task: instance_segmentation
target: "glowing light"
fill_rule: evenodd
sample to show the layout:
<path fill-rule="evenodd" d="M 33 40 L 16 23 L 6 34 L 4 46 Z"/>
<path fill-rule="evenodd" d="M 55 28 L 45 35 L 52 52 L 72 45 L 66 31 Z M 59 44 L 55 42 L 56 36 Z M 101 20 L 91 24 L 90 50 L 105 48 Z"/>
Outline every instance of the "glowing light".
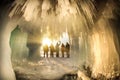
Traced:
<path fill-rule="evenodd" d="M 69 43 L 69 36 L 67 32 L 63 32 L 62 36 L 60 36 L 60 39 L 61 43 L 66 44 L 68 41 Z"/>
<path fill-rule="evenodd" d="M 48 37 L 44 38 L 43 37 L 42 44 L 43 46 L 46 45 L 50 46 L 52 42 Z"/>
<path fill-rule="evenodd" d="M 54 46 L 56 45 L 57 41 L 58 40 L 53 40 L 53 42 L 52 42 Z"/>

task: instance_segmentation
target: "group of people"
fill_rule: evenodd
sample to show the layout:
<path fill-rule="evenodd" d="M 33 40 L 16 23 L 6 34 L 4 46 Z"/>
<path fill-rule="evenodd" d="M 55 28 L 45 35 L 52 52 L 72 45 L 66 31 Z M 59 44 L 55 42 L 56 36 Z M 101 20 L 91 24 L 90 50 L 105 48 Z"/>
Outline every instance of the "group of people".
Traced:
<path fill-rule="evenodd" d="M 50 57 L 54 57 L 54 51 L 56 53 L 56 57 L 59 57 L 60 50 L 62 54 L 62 57 L 65 57 L 65 52 L 66 52 L 68 59 L 70 56 L 70 44 L 67 42 L 65 46 L 62 42 L 61 46 L 59 43 L 56 43 L 55 47 L 52 43 L 48 48 L 48 45 L 47 44 L 43 46 L 44 56 L 45 58 L 45 54 L 47 58 L 48 57 L 48 53 L 50 50 Z"/>

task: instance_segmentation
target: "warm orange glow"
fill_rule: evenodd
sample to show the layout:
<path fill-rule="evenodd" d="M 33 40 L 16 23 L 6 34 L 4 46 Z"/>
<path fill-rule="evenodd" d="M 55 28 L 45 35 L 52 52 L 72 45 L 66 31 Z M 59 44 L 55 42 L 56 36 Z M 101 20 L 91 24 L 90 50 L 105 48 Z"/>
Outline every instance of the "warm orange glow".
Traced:
<path fill-rule="evenodd" d="M 43 38 L 42 43 L 43 46 L 46 45 L 50 46 L 51 42 L 52 44 L 51 38 L 50 40 L 47 36 L 46 38 Z"/>

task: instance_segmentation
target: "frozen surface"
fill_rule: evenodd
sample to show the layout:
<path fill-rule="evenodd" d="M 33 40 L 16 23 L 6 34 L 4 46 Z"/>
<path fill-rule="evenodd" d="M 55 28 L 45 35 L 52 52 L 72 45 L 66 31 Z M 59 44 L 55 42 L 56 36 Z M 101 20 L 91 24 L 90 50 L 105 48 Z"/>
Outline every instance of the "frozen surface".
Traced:
<path fill-rule="evenodd" d="M 24 60 L 21 62 L 17 62 L 16 60 L 16 65 L 18 65 L 14 67 L 14 71 L 15 70 L 17 74 L 21 74 L 18 76 L 21 77 L 19 76 L 24 77 L 32 80 L 33 79 L 54 79 L 61 78 L 64 74 L 71 73 L 75 72 L 77 70 L 77 66 L 76 66 L 73 64 L 71 64 L 71 59 L 69 58 L 43 58 L 39 61 L 34 61 L 36 62 Z"/>

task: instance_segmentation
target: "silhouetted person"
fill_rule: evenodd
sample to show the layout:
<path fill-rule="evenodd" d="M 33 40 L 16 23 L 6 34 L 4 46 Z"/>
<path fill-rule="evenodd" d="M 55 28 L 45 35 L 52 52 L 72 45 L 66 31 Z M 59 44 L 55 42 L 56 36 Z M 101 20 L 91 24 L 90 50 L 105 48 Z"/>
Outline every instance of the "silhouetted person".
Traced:
<path fill-rule="evenodd" d="M 65 50 L 66 48 L 67 57 L 70 57 L 70 52 L 69 54 L 70 50 L 70 45 L 67 41 L 66 46 Z"/>
<path fill-rule="evenodd" d="M 62 57 L 64 57 L 65 47 L 66 46 L 62 43 L 61 47 Z"/>
<path fill-rule="evenodd" d="M 55 50 L 53 44 L 51 44 L 50 47 L 50 56 L 53 57 L 53 54 Z"/>
<path fill-rule="evenodd" d="M 47 44 L 43 46 L 44 53 L 44 57 L 45 57 L 45 53 L 48 58 L 48 54 L 49 48 L 48 50 L 48 45 Z"/>
<path fill-rule="evenodd" d="M 55 47 L 56 49 L 56 57 L 59 57 L 59 45 L 61 44 L 57 43 Z"/>

